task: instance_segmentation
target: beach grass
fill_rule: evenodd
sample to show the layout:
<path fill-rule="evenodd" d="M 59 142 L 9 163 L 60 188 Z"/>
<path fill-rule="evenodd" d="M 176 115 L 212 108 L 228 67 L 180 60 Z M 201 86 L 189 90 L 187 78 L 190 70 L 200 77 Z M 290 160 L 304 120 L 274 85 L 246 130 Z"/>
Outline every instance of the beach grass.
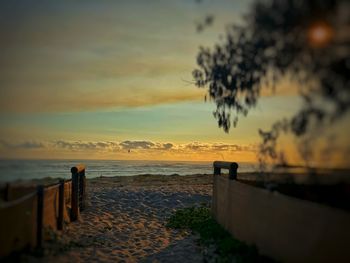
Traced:
<path fill-rule="evenodd" d="M 210 255 L 215 262 L 274 262 L 272 259 L 265 256 L 260 255 L 256 247 L 251 245 L 248 245 L 236 239 L 214 220 L 209 207 L 203 206 L 199 207 L 195 206 L 177 210 L 168 220 L 167 227 L 171 228 L 189 230 L 199 235 L 199 242 L 203 252 L 204 256 L 206 256 Z M 209 250 L 213 250 L 206 255 Z"/>

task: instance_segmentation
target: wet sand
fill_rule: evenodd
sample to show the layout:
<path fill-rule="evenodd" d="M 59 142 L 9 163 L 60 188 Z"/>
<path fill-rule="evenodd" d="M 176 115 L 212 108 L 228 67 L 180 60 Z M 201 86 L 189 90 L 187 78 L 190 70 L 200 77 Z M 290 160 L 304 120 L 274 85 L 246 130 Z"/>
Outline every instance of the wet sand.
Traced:
<path fill-rule="evenodd" d="M 188 232 L 165 228 L 168 217 L 177 209 L 190 206 L 210 203 L 212 192 L 212 176 L 208 175 L 178 176 L 166 176 L 142 175 L 144 176 L 130 177 L 98 178 L 87 180 L 87 190 L 88 194 L 87 207 L 81 214 L 79 221 L 68 224 L 59 240 L 60 245 L 54 242 L 54 249 L 48 249 L 47 255 L 39 260 L 43 262 L 203 262 L 203 257 L 197 242 L 197 237 Z"/>

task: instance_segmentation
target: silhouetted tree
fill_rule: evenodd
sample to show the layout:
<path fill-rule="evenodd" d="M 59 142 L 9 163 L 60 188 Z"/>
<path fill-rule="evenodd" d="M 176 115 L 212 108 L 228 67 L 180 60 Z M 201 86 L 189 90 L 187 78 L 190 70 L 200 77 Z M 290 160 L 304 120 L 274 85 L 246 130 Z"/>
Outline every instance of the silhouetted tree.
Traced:
<path fill-rule="evenodd" d="M 208 89 L 208 95 L 216 104 L 214 115 L 218 122 L 219 127 L 223 128 L 225 132 L 229 132 L 231 125 L 236 126 L 240 115 L 246 116 L 250 110 L 256 105 L 263 89 L 279 88 L 277 83 L 287 75 L 298 81 L 300 94 L 303 99 L 303 106 L 293 117 L 276 122 L 269 131 L 258 130 L 262 140 L 260 151 L 263 158 L 270 158 L 275 159 L 282 156 L 276 150 L 277 141 L 281 133 L 290 132 L 299 137 L 305 136 L 313 127 L 330 125 L 344 115 L 350 109 L 350 88 L 349 84 L 350 66 L 350 6 L 348 1 L 323 0 L 318 1 L 288 0 L 272 0 L 270 1 L 256 1 L 240 25 L 233 25 L 228 29 L 223 41 L 212 49 L 201 47 L 197 57 L 198 68 L 192 72 L 197 87 Z"/>

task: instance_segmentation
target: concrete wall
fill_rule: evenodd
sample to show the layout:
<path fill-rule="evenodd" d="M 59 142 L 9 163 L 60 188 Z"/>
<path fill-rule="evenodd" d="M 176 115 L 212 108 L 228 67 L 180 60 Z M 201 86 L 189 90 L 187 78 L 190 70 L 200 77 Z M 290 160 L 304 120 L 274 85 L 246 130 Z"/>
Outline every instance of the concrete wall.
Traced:
<path fill-rule="evenodd" d="M 249 244 L 255 244 L 261 253 L 285 262 L 350 262 L 350 213 L 345 211 L 333 208 L 308 201 L 302 200 L 248 185 L 214 174 L 213 197 L 213 213 L 218 222 L 224 226 L 234 237 Z"/>

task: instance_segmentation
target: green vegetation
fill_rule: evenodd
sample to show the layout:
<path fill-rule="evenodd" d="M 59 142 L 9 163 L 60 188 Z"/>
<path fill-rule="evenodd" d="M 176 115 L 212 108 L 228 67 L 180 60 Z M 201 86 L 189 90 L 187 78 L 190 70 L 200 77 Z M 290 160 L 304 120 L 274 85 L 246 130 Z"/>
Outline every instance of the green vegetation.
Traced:
<path fill-rule="evenodd" d="M 273 262 L 273 260 L 264 256 L 259 255 L 257 248 L 254 246 L 250 246 L 232 237 L 222 226 L 218 224 L 212 216 L 208 207 L 191 207 L 178 210 L 169 218 L 167 225 L 170 228 L 189 230 L 200 235 L 199 242 L 203 249 L 204 252 L 211 248 L 214 255 L 211 255 L 216 262 Z"/>

